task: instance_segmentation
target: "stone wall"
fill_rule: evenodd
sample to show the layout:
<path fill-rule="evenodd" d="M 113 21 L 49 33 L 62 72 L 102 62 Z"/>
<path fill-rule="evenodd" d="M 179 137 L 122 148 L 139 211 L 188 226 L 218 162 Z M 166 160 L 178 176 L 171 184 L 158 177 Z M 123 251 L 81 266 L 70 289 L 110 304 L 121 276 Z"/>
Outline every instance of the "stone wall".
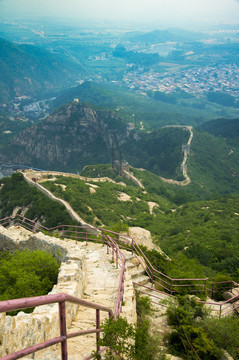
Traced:
<path fill-rule="evenodd" d="M 51 294 L 60 293 L 64 293 L 81 298 L 83 297 L 85 285 L 85 277 L 84 244 L 75 241 L 67 240 L 61 240 L 47 236 L 41 233 L 34 234 L 22 228 L 12 227 L 8 230 L 0 225 L 0 251 L 10 251 L 28 249 L 34 250 L 39 249 L 51 252 L 56 259 L 62 262 L 59 272 L 57 285 L 53 287 Z M 36 307 L 31 315 L 20 312 L 15 316 L 8 316 L 4 313 L 0 314 L 0 325 L 1 329 L 0 336 L 0 355 L 1 357 L 18 350 L 46 340 L 59 336 L 59 323 L 58 304 L 53 304 Z M 77 305 L 66 303 L 66 310 L 67 326 L 70 325 L 77 310 Z"/>

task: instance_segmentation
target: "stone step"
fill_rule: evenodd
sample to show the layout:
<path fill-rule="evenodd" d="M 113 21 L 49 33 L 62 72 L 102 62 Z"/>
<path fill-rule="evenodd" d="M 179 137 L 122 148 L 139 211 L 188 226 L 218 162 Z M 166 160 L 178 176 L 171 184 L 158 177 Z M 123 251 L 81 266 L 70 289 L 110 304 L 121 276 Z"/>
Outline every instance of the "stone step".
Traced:
<path fill-rule="evenodd" d="M 131 262 L 126 262 L 126 269 L 128 270 L 138 267 L 136 265 Z"/>
<path fill-rule="evenodd" d="M 233 296 L 235 296 L 239 295 L 239 287 L 235 288 L 233 288 L 231 293 L 232 293 Z"/>
<path fill-rule="evenodd" d="M 145 274 L 145 270 L 142 268 L 137 270 L 131 271 L 130 270 L 130 274 L 134 282 L 134 279 L 140 277 L 140 276 Z"/>
<path fill-rule="evenodd" d="M 145 285 L 149 284 L 150 287 L 150 280 L 148 276 L 142 275 L 138 277 L 133 279 L 133 281 L 141 285 Z M 134 286 L 137 286 L 137 284 L 134 284 Z"/>

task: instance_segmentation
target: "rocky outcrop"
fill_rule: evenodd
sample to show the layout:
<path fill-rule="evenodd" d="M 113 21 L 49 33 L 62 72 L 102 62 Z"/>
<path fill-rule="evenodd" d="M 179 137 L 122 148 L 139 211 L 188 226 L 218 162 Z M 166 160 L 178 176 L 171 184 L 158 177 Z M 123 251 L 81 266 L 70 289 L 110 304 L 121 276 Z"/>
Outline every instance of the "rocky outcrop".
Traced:
<path fill-rule="evenodd" d="M 4 154 L 0 156 L 1 160 L 9 162 L 20 163 L 45 169 L 49 167 L 52 169 L 79 169 L 86 164 L 92 163 L 93 158 L 95 163 L 110 162 L 112 143 L 120 145 L 124 142 L 127 137 L 126 126 L 116 113 L 112 111 L 102 110 L 96 109 L 92 106 L 74 102 L 62 107 L 49 116 L 46 120 L 35 126 L 27 129 L 14 138 L 10 146 L 4 150 Z"/>
<path fill-rule="evenodd" d="M 234 310 L 239 314 L 239 287 L 235 287 L 237 288 L 234 288 L 230 291 L 225 292 L 224 291 L 223 296 L 225 300 L 230 300 L 230 301 L 232 304 Z"/>
<path fill-rule="evenodd" d="M 160 247 L 154 244 L 150 231 L 140 227 L 129 227 L 128 234 L 129 236 L 135 240 L 138 245 L 142 245 L 146 247 L 150 250 L 156 250 L 168 260 L 170 261 L 170 258 L 162 251 Z"/>

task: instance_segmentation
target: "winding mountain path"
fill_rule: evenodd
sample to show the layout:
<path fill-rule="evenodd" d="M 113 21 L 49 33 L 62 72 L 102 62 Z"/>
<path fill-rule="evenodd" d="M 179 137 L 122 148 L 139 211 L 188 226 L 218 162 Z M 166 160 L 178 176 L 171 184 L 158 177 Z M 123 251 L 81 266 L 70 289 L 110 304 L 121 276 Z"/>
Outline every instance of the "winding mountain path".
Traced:
<path fill-rule="evenodd" d="M 54 200 L 65 206 L 66 209 L 68 213 L 72 219 L 78 221 L 82 226 L 86 226 L 95 230 L 95 227 L 85 222 L 76 212 L 67 201 L 55 196 L 55 195 L 43 186 L 38 183 L 42 181 L 51 180 L 55 180 L 56 178 L 51 179 L 47 179 L 47 175 L 57 176 L 59 175 L 83 179 L 83 177 L 79 176 L 79 175 L 56 172 L 43 171 L 37 172 L 33 170 L 29 170 L 22 173 L 26 182 L 31 185 L 35 186 L 49 198 Z M 84 178 L 84 180 L 88 180 L 87 179 L 92 181 L 92 179 L 88 178 Z M 102 177 L 101 180 L 99 179 L 95 179 L 97 180 L 102 181 Z M 107 179 L 107 180 L 104 181 L 108 181 L 108 177 L 104 179 Z M 113 182 L 115 182 L 113 180 L 109 179 Z M 43 179 L 43 174 L 44 176 L 44 180 Z"/>
<path fill-rule="evenodd" d="M 182 128 L 189 131 L 190 133 L 189 139 L 185 148 L 184 149 L 184 157 L 181 166 L 182 171 L 185 178 L 186 179 L 182 181 L 178 181 L 171 179 L 166 179 L 162 177 L 160 177 L 160 179 L 167 183 L 182 186 L 187 186 L 191 181 L 190 177 L 188 176 L 187 169 L 187 159 L 191 143 L 193 139 L 194 134 L 193 133 L 193 128 L 192 126 L 176 125 L 167 125 L 169 126 L 165 126 L 165 128 L 172 127 L 178 128 Z"/>

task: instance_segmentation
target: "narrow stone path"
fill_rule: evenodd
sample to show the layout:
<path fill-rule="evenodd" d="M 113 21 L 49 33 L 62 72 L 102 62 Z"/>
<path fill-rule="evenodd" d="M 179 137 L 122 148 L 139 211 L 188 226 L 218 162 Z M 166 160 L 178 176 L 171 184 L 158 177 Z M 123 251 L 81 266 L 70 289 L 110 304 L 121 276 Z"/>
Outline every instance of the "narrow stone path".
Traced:
<path fill-rule="evenodd" d="M 116 265 L 108 260 L 106 262 L 106 248 L 101 245 L 95 244 L 93 249 L 91 245 L 86 248 L 85 264 L 86 266 L 86 283 L 84 295 L 84 300 L 100 304 L 111 309 L 114 312 L 116 302 L 119 283 L 120 269 L 116 269 Z M 96 337 L 95 333 L 90 335 L 85 335 L 81 337 L 74 338 L 68 341 L 68 349 L 69 359 L 82 359 L 91 353 L 95 349 Z M 96 311 L 93 309 L 79 307 L 76 315 L 69 329 L 68 328 L 69 333 L 84 330 L 96 328 Z M 100 312 L 101 318 L 101 322 L 108 317 L 108 313 Z"/>

